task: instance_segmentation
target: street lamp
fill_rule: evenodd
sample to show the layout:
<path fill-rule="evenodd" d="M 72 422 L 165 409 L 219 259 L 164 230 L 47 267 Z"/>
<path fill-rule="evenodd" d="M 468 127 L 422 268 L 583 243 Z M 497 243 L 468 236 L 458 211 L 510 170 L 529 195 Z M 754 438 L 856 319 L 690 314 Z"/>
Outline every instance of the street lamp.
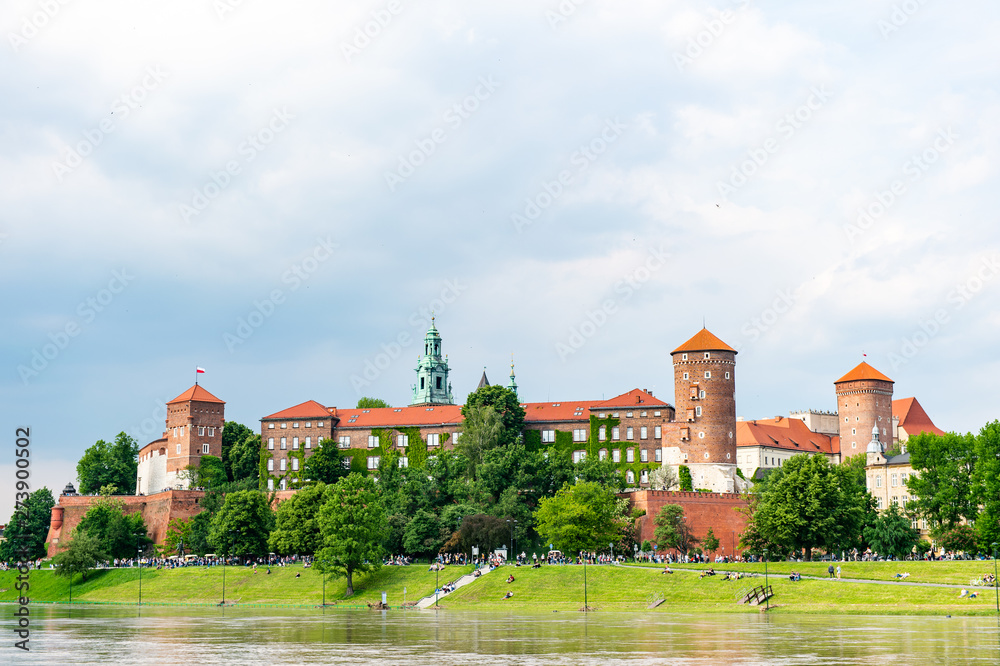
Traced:
<path fill-rule="evenodd" d="M 583 561 L 584 571 L 585 595 L 585 601 L 584 612 L 589 612 L 589 607 L 587 593 L 587 580 L 586 565 L 587 563 L 585 555 L 582 550 L 580 554 Z"/>
<path fill-rule="evenodd" d="M 226 568 L 229 551 L 235 536 L 235 532 L 230 532 L 231 538 L 223 554 L 223 574 L 222 597 L 221 605 L 224 607 L 225 601 L 226 569 Z"/>
<path fill-rule="evenodd" d="M 766 605 L 766 610 L 769 610 L 768 580 L 768 549 L 764 549 L 763 552 L 765 563 L 765 586 L 764 590 Z"/>
<path fill-rule="evenodd" d="M 435 608 L 437 611 L 438 604 L 440 585 L 439 586 L 440 561 L 440 553 L 437 558 L 438 561 L 435 564 L 436 579 L 435 602 Z"/>
<path fill-rule="evenodd" d="M 517 520 L 507 519 L 506 521 L 510 526 L 510 547 L 511 553 L 512 555 L 514 550 L 513 545 L 513 533 L 514 527 L 517 523 Z"/>
<path fill-rule="evenodd" d="M 996 605 L 998 616 L 1000 618 L 1000 582 L 997 581 L 997 551 L 998 543 L 994 541 L 991 545 L 993 550 L 994 568 L 995 571 L 994 576 L 994 584 L 996 596 Z"/>
<path fill-rule="evenodd" d="M 142 555 L 141 540 L 144 535 L 140 532 L 136 534 L 137 542 L 137 562 L 139 569 L 139 582 L 138 605 L 142 606 L 141 605 L 141 586 L 142 572 L 141 553 Z"/>

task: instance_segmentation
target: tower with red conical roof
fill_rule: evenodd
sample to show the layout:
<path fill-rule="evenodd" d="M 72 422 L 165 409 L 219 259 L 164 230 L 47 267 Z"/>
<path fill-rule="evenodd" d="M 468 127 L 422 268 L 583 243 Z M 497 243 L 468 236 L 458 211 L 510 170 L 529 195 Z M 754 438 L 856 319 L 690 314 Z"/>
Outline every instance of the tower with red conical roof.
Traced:
<path fill-rule="evenodd" d="M 866 362 L 862 362 L 834 383 L 837 400 L 841 455 L 843 460 L 858 454 L 866 454 L 868 444 L 872 438 L 872 428 L 877 427 L 880 442 L 885 449 L 890 449 L 894 443 L 892 409 L 893 381 Z"/>

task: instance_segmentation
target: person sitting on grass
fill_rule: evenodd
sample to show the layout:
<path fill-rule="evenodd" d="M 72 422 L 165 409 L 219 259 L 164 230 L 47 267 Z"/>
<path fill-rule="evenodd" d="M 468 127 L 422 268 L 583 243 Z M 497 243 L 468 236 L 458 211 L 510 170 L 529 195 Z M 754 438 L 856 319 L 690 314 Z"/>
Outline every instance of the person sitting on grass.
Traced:
<path fill-rule="evenodd" d="M 506 582 L 509 583 L 510 583 L 514 582 L 515 578 L 512 573 L 508 578 Z"/>
<path fill-rule="evenodd" d="M 504 597 L 503 596 L 502 600 L 506 600 L 512 597 L 513 596 L 513 592 L 512 591 L 508 591 Z"/>
<path fill-rule="evenodd" d="M 663 574 L 671 574 L 674 572 L 670 569 L 669 565 L 666 565 L 664 570 L 660 573 Z"/>

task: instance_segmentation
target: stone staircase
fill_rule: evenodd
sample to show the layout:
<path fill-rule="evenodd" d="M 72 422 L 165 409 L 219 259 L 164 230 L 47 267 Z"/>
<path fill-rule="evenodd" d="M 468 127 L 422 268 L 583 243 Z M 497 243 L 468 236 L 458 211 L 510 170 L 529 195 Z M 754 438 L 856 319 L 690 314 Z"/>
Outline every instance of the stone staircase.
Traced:
<path fill-rule="evenodd" d="M 438 595 L 432 594 L 418 601 L 415 605 L 416 608 L 425 609 L 435 605 L 437 599 L 447 597 L 446 593 L 442 592 Z M 455 590 L 476 580 L 474 573 L 470 573 L 463 576 L 455 582 Z M 482 575 L 488 574 L 490 570 L 488 566 L 479 569 Z"/>

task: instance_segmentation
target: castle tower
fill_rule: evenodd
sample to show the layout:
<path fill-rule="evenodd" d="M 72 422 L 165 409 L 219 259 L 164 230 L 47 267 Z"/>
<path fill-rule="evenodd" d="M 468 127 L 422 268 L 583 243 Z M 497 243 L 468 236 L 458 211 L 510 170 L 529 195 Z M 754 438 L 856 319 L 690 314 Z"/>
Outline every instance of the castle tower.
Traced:
<path fill-rule="evenodd" d="M 878 429 L 879 441 L 883 449 L 889 448 L 893 445 L 892 409 L 893 381 L 864 361 L 834 383 L 837 399 L 841 455 L 843 461 L 856 454 L 866 453 L 865 440 L 870 433 L 868 424 L 872 424 Z"/>
<path fill-rule="evenodd" d="M 166 445 L 167 464 L 166 469 L 167 485 L 172 487 L 178 484 L 186 485 L 186 480 L 179 473 L 189 465 L 199 467 L 202 455 L 222 456 L 222 431 L 224 424 L 224 402 L 216 397 L 199 385 L 195 385 L 167 404 L 166 430 L 164 434 Z"/>
<path fill-rule="evenodd" d="M 884 451 L 879 434 L 880 430 L 878 426 L 874 425 L 871 431 L 872 438 L 867 447 L 866 456 L 866 462 L 867 466 L 880 464 L 883 462 L 882 457 Z"/>
<path fill-rule="evenodd" d="M 410 405 L 414 406 L 447 405 L 454 404 L 450 383 L 448 377 L 449 370 L 447 358 L 441 356 L 441 338 L 432 318 L 431 326 L 425 336 L 425 347 L 424 354 L 418 359 L 417 376 L 417 382 L 413 387 L 413 398 Z"/>
<path fill-rule="evenodd" d="M 511 368 L 508 385 L 507 384 L 507 388 L 517 395 L 517 385 L 515 379 L 514 365 L 513 354 L 510 366 Z"/>
<path fill-rule="evenodd" d="M 671 353 L 674 369 L 676 419 L 680 424 L 680 447 L 684 463 L 690 468 L 696 488 L 709 488 L 718 492 L 735 492 L 736 456 L 735 359 L 737 351 L 704 328 Z"/>

